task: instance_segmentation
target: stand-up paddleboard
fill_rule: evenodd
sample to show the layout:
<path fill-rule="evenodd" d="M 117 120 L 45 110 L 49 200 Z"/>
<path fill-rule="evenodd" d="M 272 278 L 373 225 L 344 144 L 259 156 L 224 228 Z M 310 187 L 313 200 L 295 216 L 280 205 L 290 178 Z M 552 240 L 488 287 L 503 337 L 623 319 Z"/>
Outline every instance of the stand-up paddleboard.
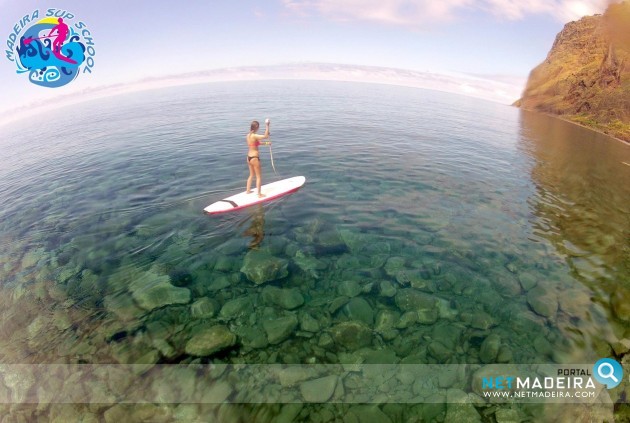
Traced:
<path fill-rule="evenodd" d="M 261 186 L 261 193 L 266 197 L 258 197 L 256 187 L 252 187 L 251 193 L 248 194 L 244 192 L 234 195 L 218 201 L 206 207 L 203 211 L 209 214 L 215 214 L 229 212 L 239 210 L 253 205 L 272 200 L 277 198 L 294 192 L 304 185 L 305 181 L 305 176 L 297 176 Z"/>

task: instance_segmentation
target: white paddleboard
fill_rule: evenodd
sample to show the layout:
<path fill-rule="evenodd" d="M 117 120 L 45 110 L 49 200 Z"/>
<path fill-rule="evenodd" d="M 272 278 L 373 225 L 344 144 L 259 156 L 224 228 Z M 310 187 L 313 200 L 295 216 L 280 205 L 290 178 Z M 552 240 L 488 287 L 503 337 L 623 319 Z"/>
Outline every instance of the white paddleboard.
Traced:
<path fill-rule="evenodd" d="M 304 185 L 305 181 L 305 176 L 298 176 L 263 185 L 261 188 L 261 193 L 266 196 L 259 199 L 255 185 L 249 194 L 243 192 L 218 201 L 204 208 L 204 212 L 211 214 L 215 214 L 229 212 L 239 210 L 253 205 L 272 200 L 277 198 L 294 192 Z"/>

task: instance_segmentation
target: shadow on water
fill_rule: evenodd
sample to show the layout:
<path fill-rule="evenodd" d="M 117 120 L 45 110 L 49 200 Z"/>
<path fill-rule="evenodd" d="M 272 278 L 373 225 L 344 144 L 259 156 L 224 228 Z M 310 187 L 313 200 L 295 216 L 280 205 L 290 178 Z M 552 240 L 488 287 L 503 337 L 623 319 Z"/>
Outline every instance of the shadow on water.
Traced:
<path fill-rule="evenodd" d="M 262 205 L 258 204 L 248 209 L 249 215 L 249 221 L 247 229 L 241 234 L 245 237 L 250 237 L 252 238 L 248 245 L 248 248 L 255 249 L 263 242 L 265 235 L 265 212 Z"/>

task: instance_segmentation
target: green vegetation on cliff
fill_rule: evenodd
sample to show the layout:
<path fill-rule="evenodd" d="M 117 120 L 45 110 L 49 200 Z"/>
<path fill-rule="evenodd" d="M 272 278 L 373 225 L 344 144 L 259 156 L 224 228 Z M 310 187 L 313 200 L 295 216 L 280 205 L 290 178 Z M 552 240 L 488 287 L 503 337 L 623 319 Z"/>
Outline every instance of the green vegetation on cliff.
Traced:
<path fill-rule="evenodd" d="M 630 0 L 622 3 L 612 4 L 604 14 L 586 17 L 574 22 L 568 23 L 558 35 L 545 61 L 535 68 L 530 74 L 523 96 L 514 105 L 527 109 L 554 114 L 630 142 Z"/>

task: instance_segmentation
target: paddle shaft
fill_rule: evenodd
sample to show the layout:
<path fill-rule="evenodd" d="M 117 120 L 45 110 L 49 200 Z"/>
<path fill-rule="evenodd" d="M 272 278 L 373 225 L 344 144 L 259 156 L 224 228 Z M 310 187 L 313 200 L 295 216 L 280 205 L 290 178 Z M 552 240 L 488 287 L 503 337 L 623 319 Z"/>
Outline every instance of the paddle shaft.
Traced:
<path fill-rule="evenodd" d="M 272 166 L 274 173 L 274 174 L 278 175 L 277 174 L 274 163 L 273 158 L 273 156 L 271 144 L 269 145 L 270 153 L 270 157 Z"/>
<path fill-rule="evenodd" d="M 270 133 L 268 133 L 269 137 L 269 141 L 270 157 L 271 162 L 274 173 L 275 174 L 277 175 L 273 159 L 273 156 L 271 144 Z M 265 118 L 265 123 L 267 126 L 267 132 L 269 132 L 269 127 L 270 121 L 268 117 L 266 120 Z"/>
<path fill-rule="evenodd" d="M 49 36 L 33 37 L 35 38 L 30 37 L 25 39 L 24 42 L 24 43 L 28 45 L 29 44 L 33 41 L 39 39 L 48 38 L 52 38 L 57 36 L 50 35 Z"/>

